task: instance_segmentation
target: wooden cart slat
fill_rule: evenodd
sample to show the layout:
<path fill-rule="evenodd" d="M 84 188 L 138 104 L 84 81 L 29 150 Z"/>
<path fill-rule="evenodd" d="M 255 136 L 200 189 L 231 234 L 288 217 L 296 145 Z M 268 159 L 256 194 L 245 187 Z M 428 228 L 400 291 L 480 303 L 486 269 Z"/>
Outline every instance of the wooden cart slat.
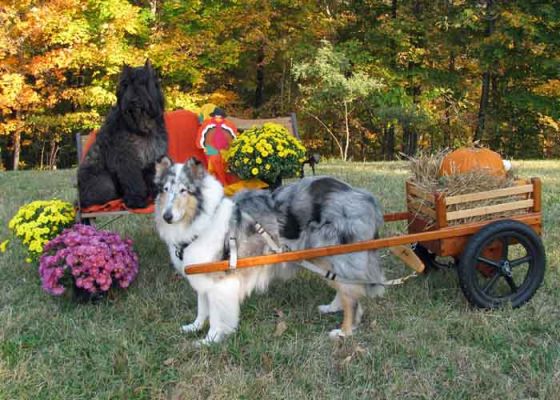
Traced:
<path fill-rule="evenodd" d="M 475 201 L 484 200 L 508 196 L 533 192 L 533 184 L 525 184 L 525 185 L 510 187 L 509 188 L 497 189 L 489 191 L 473 193 L 446 197 L 446 205 L 451 205 Z"/>
<path fill-rule="evenodd" d="M 527 208 L 533 207 L 534 203 L 533 198 L 528 200 L 523 200 L 512 202 L 494 205 L 473 208 L 469 209 L 447 212 L 447 220 L 450 221 L 466 218 L 491 214 L 508 211 L 512 211 Z"/>
<path fill-rule="evenodd" d="M 348 244 L 293 251 L 284 253 L 244 258 L 239 259 L 237 263 L 237 268 L 246 268 L 285 262 L 289 262 L 348 253 L 385 248 L 400 245 L 428 241 L 451 238 L 468 236 L 476 233 L 479 229 L 488 224 L 488 220 L 459 226 L 448 227 L 436 230 L 390 237 L 359 242 Z M 217 262 L 187 265 L 184 270 L 186 274 L 207 273 L 225 271 L 229 269 L 229 261 L 220 261 Z M 507 218 L 525 223 L 535 229 L 541 225 L 541 213 L 528 213 L 522 215 L 514 216 Z M 396 214 L 402 216 L 402 213 Z"/>
<path fill-rule="evenodd" d="M 414 210 L 426 215 L 434 219 L 436 218 L 436 212 L 432 209 L 428 207 L 423 203 L 421 201 L 411 198 L 410 197 L 407 201 L 409 210 L 413 211 Z"/>
<path fill-rule="evenodd" d="M 434 195 L 423 190 L 419 188 L 413 183 L 409 181 L 407 181 L 407 192 L 417 197 L 429 202 L 434 203 Z"/>

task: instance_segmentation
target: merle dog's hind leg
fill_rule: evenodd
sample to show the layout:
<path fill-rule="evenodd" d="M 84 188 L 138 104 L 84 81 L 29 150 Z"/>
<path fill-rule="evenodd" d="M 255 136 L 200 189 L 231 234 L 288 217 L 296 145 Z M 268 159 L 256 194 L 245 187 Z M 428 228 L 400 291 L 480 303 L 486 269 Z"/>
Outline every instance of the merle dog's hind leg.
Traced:
<path fill-rule="evenodd" d="M 337 290 L 337 292 L 334 298 L 330 304 L 319 305 L 318 307 L 319 313 L 324 314 L 331 313 L 335 313 L 341 311 L 343 309 L 339 292 Z"/>
<path fill-rule="evenodd" d="M 99 205 L 104 204 L 119 197 L 117 189 L 111 176 L 107 171 L 94 169 L 95 168 L 81 167 L 78 172 L 78 181 L 79 199 L 80 207 L 88 207 L 92 205 Z"/>

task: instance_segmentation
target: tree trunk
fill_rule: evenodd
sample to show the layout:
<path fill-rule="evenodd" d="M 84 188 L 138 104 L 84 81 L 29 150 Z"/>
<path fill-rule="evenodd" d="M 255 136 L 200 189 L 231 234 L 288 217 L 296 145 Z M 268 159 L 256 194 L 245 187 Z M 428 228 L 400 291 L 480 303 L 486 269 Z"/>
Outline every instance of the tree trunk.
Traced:
<path fill-rule="evenodd" d="M 474 140 L 481 140 L 485 129 L 486 113 L 488 108 L 488 104 L 490 83 L 490 71 L 484 71 L 482 78 L 482 89 L 479 107 L 478 118 L 478 123 L 477 128 L 475 132 Z"/>
<path fill-rule="evenodd" d="M 488 109 L 491 74 L 490 67 L 488 64 L 482 76 L 482 84 L 481 93 L 478 116 L 478 122 L 474 137 L 474 140 L 482 140 L 485 129 L 486 118 Z M 492 11 L 494 0 L 486 0 L 486 13 L 487 25 L 485 33 L 485 37 L 490 37 L 494 30 L 495 22 L 495 18 Z"/>
<path fill-rule="evenodd" d="M 263 103 L 264 101 L 264 65 L 265 53 L 264 44 L 261 44 L 258 50 L 257 55 L 256 80 L 255 101 L 254 105 L 257 110 Z"/>
<path fill-rule="evenodd" d="M 286 66 L 286 62 L 285 60 L 282 64 L 282 72 L 280 88 L 280 111 L 283 116 L 284 113 L 284 104 L 285 88 Z"/>
<path fill-rule="evenodd" d="M 490 121 L 493 122 L 491 127 L 493 132 L 490 143 L 491 148 L 496 151 L 501 151 L 503 148 L 503 144 L 500 132 L 500 126 L 495 116 L 499 106 L 499 100 L 498 77 L 496 74 L 492 74 L 490 82 L 490 87 L 491 99 L 488 99 L 489 103 L 490 114 L 494 115 L 494 119 Z"/>
<path fill-rule="evenodd" d="M 56 164 L 58 155 L 60 148 L 56 140 L 55 139 L 51 139 L 50 144 L 50 149 L 48 162 L 49 170 L 56 170 Z"/>
<path fill-rule="evenodd" d="M 394 158 L 395 135 L 395 129 L 392 123 L 390 126 L 384 129 L 384 160 L 388 161 L 389 160 L 393 160 Z"/>
<path fill-rule="evenodd" d="M 445 120 L 444 131 L 444 135 L 443 139 L 444 147 L 452 147 L 451 126 L 451 114 L 450 109 L 452 105 L 448 97 L 446 95 L 445 102 L 445 107 L 444 116 Z M 450 74 L 454 73 L 455 69 L 455 56 L 452 51 L 449 59 L 448 70 Z"/>
<path fill-rule="evenodd" d="M 350 144 L 350 136 L 349 123 L 349 119 L 348 106 L 346 101 L 344 101 L 344 109 L 345 131 L 345 144 L 343 157 L 343 161 L 347 161 L 348 159 L 348 152 Z"/>
<path fill-rule="evenodd" d="M 16 171 L 19 169 L 19 165 L 21 146 L 21 132 L 18 127 L 17 129 L 16 127 L 16 132 L 14 133 L 13 140 L 14 141 L 13 146 L 13 170 Z"/>

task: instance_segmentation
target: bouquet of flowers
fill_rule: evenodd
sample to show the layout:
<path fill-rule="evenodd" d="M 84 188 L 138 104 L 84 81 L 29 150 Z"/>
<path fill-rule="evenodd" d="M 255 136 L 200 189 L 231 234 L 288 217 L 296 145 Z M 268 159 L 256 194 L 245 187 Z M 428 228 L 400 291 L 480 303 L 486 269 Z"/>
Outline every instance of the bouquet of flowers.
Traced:
<path fill-rule="evenodd" d="M 306 150 L 299 140 L 290 134 L 286 128 L 276 123 L 266 123 L 261 127 L 254 127 L 243 132 L 233 141 L 224 155 L 230 170 L 243 179 L 257 178 L 269 183 L 275 182 L 280 177 L 293 177 L 300 171 L 302 164 L 305 160 Z"/>
<path fill-rule="evenodd" d="M 27 261 L 31 261 L 38 258 L 43 251 L 44 245 L 50 240 L 55 237 L 65 228 L 69 227 L 74 223 L 75 213 L 73 206 L 69 203 L 61 200 L 53 199 L 55 200 L 42 200 L 34 201 L 21 207 L 9 222 L 8 227 L 23 243 L 27 248 L 30 255 Z"/>
<path fill-rule="evenodd" d="M 128 240 L 123 240 L 118 234 L 107 231 L 98 230 L 90 226 L 77 224 L 49 242 L 46 246 L 40 260 L 39 272 L 43 289 L 52 295 L 61 295 L 65 290 L 64 284 L 73 283 L 77 289 L 81 289 L 91 294 L 107 292 L 112 286 L 127 288 L 138 274 L 138 257 L 132 249 L 132 242 Z"/>

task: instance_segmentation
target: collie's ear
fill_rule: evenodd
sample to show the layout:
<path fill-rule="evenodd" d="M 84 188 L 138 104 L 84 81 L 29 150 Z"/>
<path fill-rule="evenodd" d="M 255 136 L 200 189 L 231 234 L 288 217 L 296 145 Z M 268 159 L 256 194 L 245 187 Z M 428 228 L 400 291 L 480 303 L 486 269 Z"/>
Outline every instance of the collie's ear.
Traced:
<path fill-rule="evenodd" d="M 164 155 L 156 162 L 155 167 L 155 183 L 159 182 L 161 178 L 164 173 L 168 169 L 173 165 L 173 161 L 166 155 Z"/>
<path fill-rule="evenodd" d="M 185 163 L 183 168 L 186 174 L 193 180 L 199 180 L 205 177 L 206 171 L 204 166 L 201 161 L 194 157 L 190 157 Z"/>

